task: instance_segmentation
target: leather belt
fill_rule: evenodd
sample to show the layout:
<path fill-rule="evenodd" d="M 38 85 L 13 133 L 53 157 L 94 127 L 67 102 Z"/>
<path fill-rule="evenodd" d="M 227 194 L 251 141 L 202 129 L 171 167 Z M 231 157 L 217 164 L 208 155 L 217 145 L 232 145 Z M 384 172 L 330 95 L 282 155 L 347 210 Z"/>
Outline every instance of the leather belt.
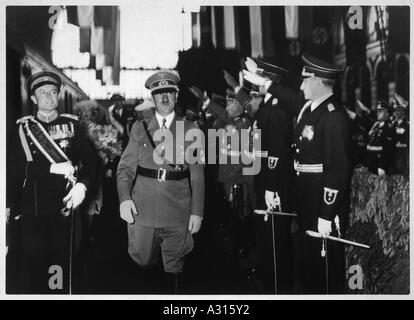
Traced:
<path fill-rule="evenodd" d="M 183 171 L 169 171 L 163 168 L 155 169 L 144 168 L 138 165 L 137 170 L 137 174 L 142 176 L 156 179 L 161 182 L 161 181 L 172 180 L 181 180 L 190 177 L 189 170 L 187 169 Z"/>
<path fill-rule="evenodd" d="M 399 141 L 395 146 L 398 148 L 407 148 L 408 146 L 408 144 L 403 143 L 399 143 Z"/>
<path fill-rule="evenodd" d="M 294 168 L 297 172 L 308 173 L 323 173 L 323 164 L 301 164 L 296 161 L 294 163 Z"/>
<path fill-rule="evenodd" d="M 383 151 L 383 147 L 381 146 L 374 146 L 368 145 L 367 148 L 368 151 Z"/>

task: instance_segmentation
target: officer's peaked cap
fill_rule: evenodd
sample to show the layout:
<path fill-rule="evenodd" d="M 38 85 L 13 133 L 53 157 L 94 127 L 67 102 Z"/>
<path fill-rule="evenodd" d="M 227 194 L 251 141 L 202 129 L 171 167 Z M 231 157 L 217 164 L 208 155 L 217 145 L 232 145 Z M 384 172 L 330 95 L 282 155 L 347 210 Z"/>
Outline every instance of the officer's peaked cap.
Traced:
<path fill-rule="evenodd" d="M 325 79 L 330 79 L 334 80 L 336 78 L 337 74 L 343 71 L 341 67 L 335 65 L 321 59 L 312 56 L 308 54 L 303 54 L 302 59 L 304 63 L 304 67 L 302 73 L 302 77 L 317 77 Z"/>
<path fill-rule="evenodd" d="M 50 84 L 55 85 L 59 90 L 62 83 L 62 81 L 59 75 L 55 73 L 47 71 L 42 71 L 32 74 L 26 81 L 26 88 L 29 95 L 33 94 L 36 89 L 44 85 Z"/>
<path fill-rule="evenodd" d="M 271 78 L 274 80 L 281 80 L 282 77 L 286 74 L 287 74 L 288 70 L 284 68 L 269 60 L 263 60 L 265 59 L 259 57 L 258 59 L 257 57 L 257 63 L 258 71 L 263 73 L 262 74 Z"/>
<path fill-rule="evenodd" d="M 145 87 L 151 91 L 151 93 L 161 92 L 166 91 L 178 91 L 178 87 L 180 80 L 180 78 L 177 72 L 170 70 L 162 70 L 155 73 L 148 78 L 145 83 Z"/>

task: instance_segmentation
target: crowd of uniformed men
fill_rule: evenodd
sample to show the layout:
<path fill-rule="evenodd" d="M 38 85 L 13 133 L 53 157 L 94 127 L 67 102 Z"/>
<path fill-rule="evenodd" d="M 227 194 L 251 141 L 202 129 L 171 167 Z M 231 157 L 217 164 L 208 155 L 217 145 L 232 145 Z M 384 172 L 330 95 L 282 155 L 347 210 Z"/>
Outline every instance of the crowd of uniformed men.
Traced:
<path fill-rule="evenodd" d="M 104 161 L 105 175 L 113 178 L 112 190 L 104 192 L 104 201 L 112 194 L 117 203 L 113 207 L 128 224 L 128 253 L 140 268 L 151 268 L 161 256 L 166 281 L 174 293 L 186 293 L 180 288 L 185 256 L 194 248 L 193 236 L 202 226 L 204 207 L 205 181 L 206 166 L 214 166 L 215 178 L 227 205 L 220 210 L 221 225 L 234 238 L 234 248 L 238 255 L 250 257 L 256 253 L 251 269 L 261 285 L 258 293 L 345 293 L 345 268 L 344 245 L 323 239 L 325 235 L 345 236 L 349 212 L 350 183 L 354 167 L 364 165 L 374 174 L 408 174 L 409 123 L 406 115 L 408 103 L 396 93 L 391 105 L 381 100 L 374 111 L 357 101 L 356 107 L 345 107 L 334 98 L 333 89 L 340 68 L 320 59 L 304 54 L 301 88 L 298 92 L 284 85 L 287 70 L 269 61 L 247 58 L 240 84 L 224 69 L 224 76 L 228 85 L 226 98 L 213 94 L 209 98 L 197 87 L 188 88 L 198 99 L 198 113 L 189 108 L 182 116 L 175 111 L 180 77 L 175 71 L 162 70 L 154 73 L 144 85 L 152 92 L 152 98 L 137 106 L 135 119 L 122 108 L 122 96 L 114 96 L 108 124 L 118 130 L 123 152 L 120 157 Z M 57 113 L 57 105 L 61 81 L 58 75 L 47 71 L 31 75 L 27 82 L 27 91 L 38 113 L 18 119 L 13 160 L 14 173 L 23 180 L 19 212 L 22 225 L 22 239 L 20 293 L 71 293 L 73 264 L 79 244 L 73 230 L 79 223 L 79 207 L 96 187 L 99 164 L 99 155 L 85 128 L 74 115 Z M 223 129 L 229 134 L 224 140 L 245 129 L 249 133 L 247 142 L 242 140 L 237 146 L 226 140 L 219 145 L 217 157 L 224 155 L 228 160 L 228 164 L 179 163 L 169 156 L 163 140 L 167 131 L 173 132 L 173 150 L 188 150 L 201 161 L 208 157 L 190 141 L 181 146 L 175 136 L 178 122 L 182 124 L 184 134 L 197 127 L 204 131 L 211 128 Z M 248 146 L 246 155 L 255 161 L 260 161 L 260 171 L 254 175 L 243 174 L 248 165 L 241 161 L 243 143 Z M 61 266 L 64 283 L 51 283 L 50 265 Z M 260 139 L 260 148 L 253 148 L 255 139 Z M 115 193 L 115 187 L 118 191 L 119 203 Z"/>

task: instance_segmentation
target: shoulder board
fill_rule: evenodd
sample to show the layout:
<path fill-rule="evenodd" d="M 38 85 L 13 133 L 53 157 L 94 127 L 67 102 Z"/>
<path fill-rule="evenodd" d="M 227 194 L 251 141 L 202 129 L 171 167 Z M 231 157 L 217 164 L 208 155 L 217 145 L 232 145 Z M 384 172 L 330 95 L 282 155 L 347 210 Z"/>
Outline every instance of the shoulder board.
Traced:
<path fill-rule="evenodd" d="M 78 121 L 79 121 L 79 117 L 75 115 L 71 114 L 63 113 L 64 114 L 60 114 L 60 116 L 72 119 Z"/>
<path fill-rule="evenodd" d="M 333 104 L 331 103 L 329 103 L 327 107 L 329 112 L 331 112 L 335 110 L 335 108 Z"/>
<path fill-rule="evenodd" d="M 25 116 L 20 118 L 16 121 L 16 125 L 17 124 L 24 122 L 25 122 L 30 119 L 32 119 L 35 117 L 32 115 L 27 115 L 29 116 Z"/>

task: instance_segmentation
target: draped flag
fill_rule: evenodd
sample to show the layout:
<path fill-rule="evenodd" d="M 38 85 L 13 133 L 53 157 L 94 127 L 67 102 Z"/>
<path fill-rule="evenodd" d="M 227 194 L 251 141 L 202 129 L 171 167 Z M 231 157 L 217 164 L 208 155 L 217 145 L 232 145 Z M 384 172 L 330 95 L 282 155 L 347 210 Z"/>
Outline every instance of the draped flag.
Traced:
<path fill-rule="evenodd" d="M 113 24 L 112 15 L 114 6 L 94 6 L 94 22 L 95 26 L 104 27 L 105 29 L 109 29 L 113 27 L 112 22 Z"/>
<path fill-rule="evenodd" d="M 79 26 L 80 48 L 80 52 L 89 52 L 91 57 L 90 67 L 94 67 L 97 70 L 103 70 L 104 67 L 112 67 L 105 72 L 105 77 L 100 71 L 99 76 L 100 79 L 105 78 L 107 83 L 113 82 L 115 84 L 119 84 L 120 63 L 120 14 L 118 6 L 66 6 L 68 21 L 70 23 Z M 112 76 L 112 80 L 108 79 Z"/>
<path fill-rule="evenodd" d="M 78 22 L 78 26 L 82 28 L 87 28 L 91 26 L 93 24 L 94 20 L 94 7 L 92 6 L 78 6 L 77 8 Z"/>
<path fill-rule="evenodd" d="M 80 43 L 80 52 L 90 52 L 91 50 L 91 29 L 89 28 L 81 28 L 79 29 Z"/>
<path fill-rule="evenodd" d="M 285 6 L 285 25 L 286 39 L 297 39 L 298 37 L 299 21 L 299 10 L 298 6 Z"/>

